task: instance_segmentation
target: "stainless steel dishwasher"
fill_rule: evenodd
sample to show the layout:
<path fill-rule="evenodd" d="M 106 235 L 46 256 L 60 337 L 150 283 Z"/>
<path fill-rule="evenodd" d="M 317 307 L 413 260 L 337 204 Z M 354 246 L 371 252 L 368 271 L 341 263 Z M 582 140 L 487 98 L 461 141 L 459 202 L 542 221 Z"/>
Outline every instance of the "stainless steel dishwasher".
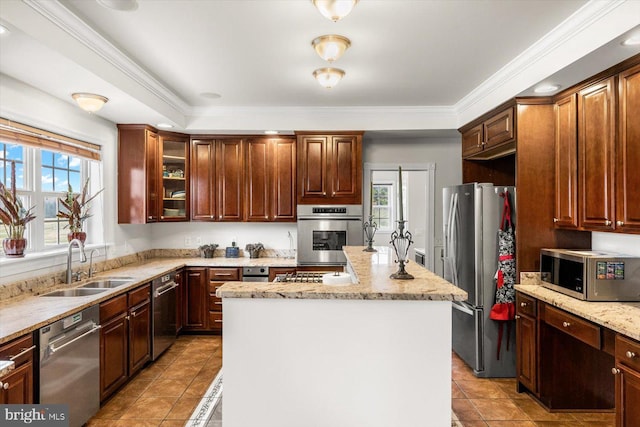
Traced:
<path fill-rule="evenodd" d="M 243 281 L 248 282 L 267 282 L 269 277 L 269 267 L 243 267 Z"/>
<path fill-rule="evenodd" d="M 177 272 L 173 271 L 152 281 L 152 313 L 153 313 L 151 325 L 152 331 L 152 355 L 151 360 L 155 361 L 161 354 L 175 342 L 177 333 L 176 312 L 177 287 L 180 285 L 175 281 Z"/>
<path fill-rule="evenodd" d="M 69 404 L 69 424 L 71 427 L 84 425 L 100 408 L 100 356 L 99 351 L 100 343 L 99 306 L 95 305 L 45 327 L 39 330 L 40 365 L 39 400 L 41 404 Z"/>

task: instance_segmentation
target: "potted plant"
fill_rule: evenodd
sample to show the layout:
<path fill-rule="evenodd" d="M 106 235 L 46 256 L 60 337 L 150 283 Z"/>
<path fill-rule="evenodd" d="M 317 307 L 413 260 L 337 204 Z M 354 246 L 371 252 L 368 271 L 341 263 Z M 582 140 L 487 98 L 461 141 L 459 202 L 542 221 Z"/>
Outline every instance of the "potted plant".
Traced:
<path fill-rule="evenodd" d="M 90 202 L 102 192 L 102 188 L 92 196 L 88 195 L 89 180 L 87 177 L 81 193 L 74 193 L 71 185 L 69 183 L 68 190 L 64 198 L 59 198 L 58 200 L 63 209 L 58 210 L 57 217 L 65 219 L 69 222 L 67 226 L 69 229 L 68 240 L 77 239 L 84 243 L 86 239 L 86 232 L 83 231 L 83 222 L 90 217 L 89 208 Z"/>
<path fill-rule="evenodd" d="M 23 257 L 27 241 L 24 237 L 25 228 L 27 223 L 35 219 L 35 215 L 31 212 L 33 208 L 25 209 L 20 198 L 16 196 L 15 163 L 11 162 L 11 182 L 13 187 L 9 189 L 0 181 L 0 219 L 5 228 L 8 237 L 3 240 L 3 248 L 7 257 Z"/>

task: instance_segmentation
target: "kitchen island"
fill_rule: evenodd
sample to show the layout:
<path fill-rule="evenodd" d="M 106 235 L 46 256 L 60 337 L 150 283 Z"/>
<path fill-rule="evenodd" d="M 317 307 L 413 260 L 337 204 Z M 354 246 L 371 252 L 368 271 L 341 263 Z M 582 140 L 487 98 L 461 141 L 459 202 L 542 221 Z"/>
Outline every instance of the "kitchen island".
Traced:
<path fill-rule="evenodd" d="M 362 252 L 363 247 L 346 247 L 344 251 L 355 283 L 347 286 L 333 286 L 305 283 L 270 283 L 230 282 L 218 289 L 218 296 L 223 298 L 224 322 L 223 344 L 224 388 L 223 424 L 227 427 L 258 425 L 266 427 L 331 426 L 450 426 L 451 380 L 451 300 L 466 300 L 466 293 L 433 273 L 413 263 L 407 264 L 406 271 L 415 276 L 415 280 L 393 280 L 388 277 L 398 269 L 388 248 L 379 247 L 377 253 Z"/>

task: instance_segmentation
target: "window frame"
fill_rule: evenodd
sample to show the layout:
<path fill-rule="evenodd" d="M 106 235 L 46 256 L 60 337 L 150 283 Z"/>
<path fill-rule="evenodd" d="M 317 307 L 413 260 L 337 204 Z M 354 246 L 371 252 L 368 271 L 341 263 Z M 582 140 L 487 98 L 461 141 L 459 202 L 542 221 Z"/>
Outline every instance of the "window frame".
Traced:
<path fill-rule="evenodd" d="M 391 232 L 395 229 L 394 225 L 395 211 L 395 185 L 391 182 L 376 182 L 372 184 L 372 189 L 375 193 L 375 187 L 386 187 L 390 190 L 387 199 L 387 205 L 381 205 L 373 203 L 373 197 L 372 200 L 372 214 L 377 208 L 379 213 L 381 208 L 389 211 L 389 227 L 383 227 L 380 222 L 380 215 L 376 216 L 374 214 L 373 218 L 374 222 L 378 225 L 378 231 L 383 232 Z"/>

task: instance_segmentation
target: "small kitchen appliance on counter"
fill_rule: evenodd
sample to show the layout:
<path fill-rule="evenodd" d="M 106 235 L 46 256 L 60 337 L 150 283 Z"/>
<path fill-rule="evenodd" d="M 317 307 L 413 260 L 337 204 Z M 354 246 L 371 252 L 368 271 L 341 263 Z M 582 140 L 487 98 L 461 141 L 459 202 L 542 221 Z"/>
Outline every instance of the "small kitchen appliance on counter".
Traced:
<path fill-rule="evenodd" d="M 543 286 L 561 293 L 586 301 L 640 301 L 640 257 L 601 251 L 570 249 L 541 249 L 541 256 L 540 271 Z"/>

